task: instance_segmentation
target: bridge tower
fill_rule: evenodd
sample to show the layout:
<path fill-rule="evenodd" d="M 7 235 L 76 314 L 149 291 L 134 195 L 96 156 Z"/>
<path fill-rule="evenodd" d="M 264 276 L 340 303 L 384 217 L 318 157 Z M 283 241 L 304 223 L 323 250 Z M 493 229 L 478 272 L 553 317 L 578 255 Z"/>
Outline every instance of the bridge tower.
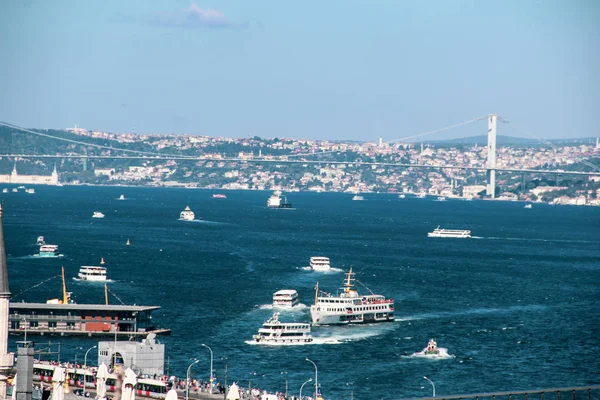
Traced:
<path fill-rule="evenodd" d="M 496 169 L 496 138 L 497 114 L 490 114 L 488 117 L 488 145 L 487 168 L 486 172 L 487 178 L 487 187 L 486 194 L 492 198 L 496 197 L 495 196 L 496 180 Z"/>

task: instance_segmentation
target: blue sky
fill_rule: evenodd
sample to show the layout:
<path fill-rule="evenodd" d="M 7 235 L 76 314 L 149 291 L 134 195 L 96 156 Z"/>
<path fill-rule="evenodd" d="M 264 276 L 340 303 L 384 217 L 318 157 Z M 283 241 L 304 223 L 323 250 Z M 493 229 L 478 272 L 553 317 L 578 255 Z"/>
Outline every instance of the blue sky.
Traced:
<path fill-rule="evenodd" d="M 85 128 L 113 132 L 201 134 L 234 137 L 253 136 L 321 139 L 392 140 L 450 125 L 494 112 L 513 122 L 499 127 L 499 134 L 523 136 L 525 131 L 537 137 L 562 138 L 600 135 L 595 113 L 600 109 L 600 2 L 594 0 L 494 1 L 461 0 L 319 1 L 162 1 L 154 0 L 106 1 L 13 0 L 0 2 L 0 120 L 31 128 L 63 128 L 77 125 Z M 430 137 L 435 138 L 463 137 L 486 133 L 487 124 L 483 121 Z"/>

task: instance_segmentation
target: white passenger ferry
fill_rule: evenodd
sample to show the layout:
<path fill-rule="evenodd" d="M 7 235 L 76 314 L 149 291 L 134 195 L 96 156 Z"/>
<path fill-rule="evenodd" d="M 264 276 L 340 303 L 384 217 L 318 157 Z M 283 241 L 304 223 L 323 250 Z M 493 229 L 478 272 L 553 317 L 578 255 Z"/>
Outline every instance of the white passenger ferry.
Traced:
<path fill-rule="evenodd" d="M 102 212 L 96 211 L 95 211 L 92 216 L 92 218 L 104 218 L 105 216 Z"/>
<path fill-rule="evenodd" d="M 273 307 L 292 307 L 298 304 L 299 302 L 298 294 L 296 290 L 279 290 L 273 294 Z"/>
<path fill-rule="evenodd" d="M 195 216 L 194 212 L 192 211 L 191 210 L 189 206 L 185 206 L 187 207 L 180 213 L 180 220 L 189 221 L 190 221 L 194 220 Z"/>
<path fill-rule="evenodd" d="M 279 313 L 275 313 L 271 318 L 262 325 L 257 334 L 253 335 L 253 339 L 258 343 L 267 344 L 294 344 L 309 343 L 313 341 L 313 339 L 310 333 L 310 324 L 306 323 L 283 323 L 278 320 Z"/>
<path fill-rule="evenodd" d="M 59 252 L 58 245 L 46 244 L 41 246 L 40 245 L 39 253 L 39 257 L 57 257 L 59 256 Z"/>
<path fill-rule="evenodd" d="M 80 280 L 91 281 L 107 281 L 107 271 L 105 267 L 99 266 L 81 266 L 79 271 L 78 276 Z"/>
<path fill-rule="evenodd" d="M 330 270 L 330 259 L 327 257 L 316 256 L 310 258 L 310 268 L 315 271 L 326 271 Z"/>
<path fill-rule="evenodd" d="M 394 321 L 394 300 L 386 298 L 382 295 L 372 293 L 368 295 L 360 295 L 354 287 L 354 274 L 351 269 L 346 275 L 341 293 L 333 295 L 319 291 L 317 282 L 315 297 L 315 302 L 310 309 L 312 323 L 318 325 L 328 325 L 351 324 L 383 322 L 389 322 Z"/>
<path fill-rule="evenodd" d="M 428 237 L 432 237 L 455 238 L 471 238 L 471 230 L 463 230 L 445 229 L 438 227 L 432 232 L 428 232 Z"/>

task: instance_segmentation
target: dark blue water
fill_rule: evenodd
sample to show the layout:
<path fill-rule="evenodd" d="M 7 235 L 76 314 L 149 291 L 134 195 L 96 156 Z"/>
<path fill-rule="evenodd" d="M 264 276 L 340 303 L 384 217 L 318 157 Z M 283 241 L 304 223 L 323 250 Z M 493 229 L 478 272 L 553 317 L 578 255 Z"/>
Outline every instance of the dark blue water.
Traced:
<path fill-rule="evenodd" d="M 228 191 L 226 200 L 213 199 L 207 190 L 82 187 L 38 187 L 35 195 L 20 193 L 1 194 L 5 210 L 4 225 L 9 266 L 10 288 L 17 301 L 43 301 L 60 296 L 60 280 L 29 289 L 65 268 L 69 287 L 78 303 L 103 302 L 103 285 L 72 281 L 81 265 L 94 265 L 104 256 L 112 280 L 109 289 L 128 304 L 159 305 L 163 308 L 153 315 L 157 325 L 173 329 L 173 336 L 165 337 L 170 371 L 183 377 L 192 357 L 202 359 L 192 370 L 200 379 L 208 377 L 209 353 L 202 343 L 212 346 L 218 376 L 222 378 L 227 357 L 229 380 L 270 390 L 284 390 L 286 371 L 291 392 L 297 394 L 301 384 L 315 374 L 306 356 L 317 363 L 322 393 L 329 399 L 349 398 L 353 389 L 356 399 L 388 399 L 431 395 L 430 386 L 423 376 L 433 379 L 440 394 L 585 385 L 599 382 L 600 286 L 600 208 L 538 205 L 528 210 L 520 203 L 402 199 L 389 195 L 365 195 L 365 201 L 351 201 L 351 194 L 289 193 L 294 210 L 268 210 L 265 205 L 269 192 Z M 310 305 L 317 280 L 323 290 L 336 291 L 343 277 L 341 273 L 320 274 L 301 269 L 316 255 L 329 256 L 335 268 L 354 268 L 358 279 L 374 291 L 396 299 L 396 322 L 371 326 L 315 327 L 313 333 L 321 344 L 289 347 L 264 347 L 245 343 L 273 311 L 267 307 L 276 289 L 297 289 L 304 304 Z M 35 239 L 41 234 L 68 256 L 63 260 L 32 259 L 25 256 L 36 253 Z M 89 339 L 52 338 L 61 344 L 61 359 L 73 360 L 96 342 Z M 455 358 L 437 360 L 409 357 L 425 346 L 431 336 Z M 439 226 L 473 230 L 474 239 L 428 239 L 426 233 Z M 203 222 L 180 222 L 177 215 L 188 204 Z M 283 321 L 309 321 L 307 308 L 280 315 Z M 107 217 L 96 221 L 90 217 L 98 209 Z M 115 200 L 122 193 L 128 201 Z"/>

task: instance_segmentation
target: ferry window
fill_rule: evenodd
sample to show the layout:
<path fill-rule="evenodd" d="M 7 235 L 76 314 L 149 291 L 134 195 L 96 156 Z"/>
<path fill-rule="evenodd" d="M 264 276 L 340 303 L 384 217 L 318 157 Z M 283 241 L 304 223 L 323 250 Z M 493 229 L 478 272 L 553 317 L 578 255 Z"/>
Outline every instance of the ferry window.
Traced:
<path fill-rule="evenodd" d="M 48 323 L 48 327 L 51 328 L 56 328 L 57 326 L 57 322 L 55 321 L 49 321 Z"/>
<path fill-rule="evenodd" d="M 30 327 L 33 328 L 37 328 L 39 324 L 38 321 L 30 321 Z"/>

